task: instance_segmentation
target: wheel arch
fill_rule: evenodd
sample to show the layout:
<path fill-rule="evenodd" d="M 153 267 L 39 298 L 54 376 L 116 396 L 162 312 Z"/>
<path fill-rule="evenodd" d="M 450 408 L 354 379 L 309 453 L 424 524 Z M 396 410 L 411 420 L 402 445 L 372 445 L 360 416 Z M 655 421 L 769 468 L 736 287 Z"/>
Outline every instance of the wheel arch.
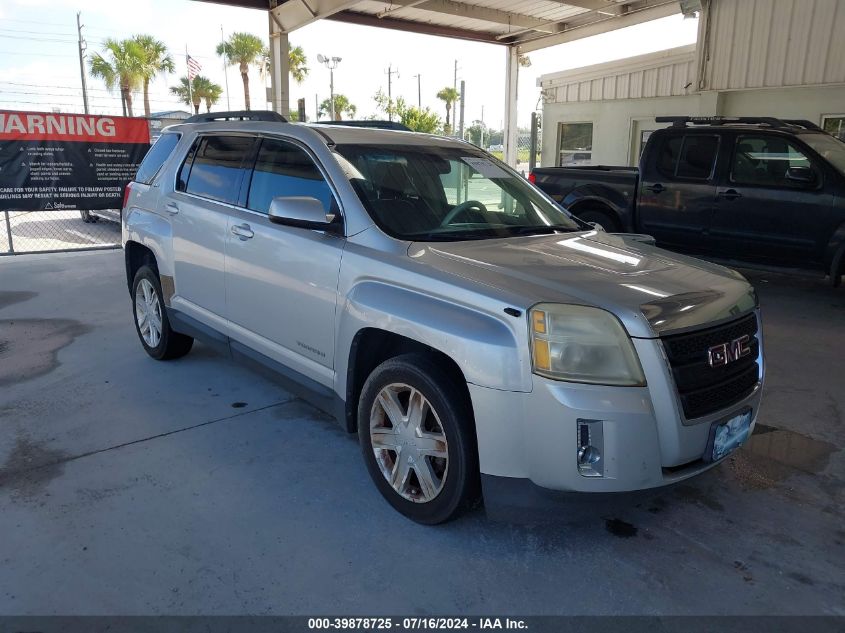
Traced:
<path fill-rule="evenodd" d="M 348 432 L 353 433 L 357 431 L 357 404 L 365 382 L 375 368 L 382 363 L 392 358 L 414 353 L 423 354 L 433 359 L 443 371 L 447 375 L 457 384 L 468 406 L 472 406 L 466 378 L 457 363 L 446 353 L 413 339 L 374 327 L 366 327 L 357 332 L 350 347 L 346 378 L 346 386 L 345 427 Z"/>
<path fill-rule="evenodd" d="M 346 402 L 346 428 L 351 431 L 355 429 L 355 407 L 362 383 L 376 365 L 391 356 L 411 351 L 420 351 L 434 355 L 465 385 L 469 383 L 511 391 L 531 391 L 531 375 L 528 357 L 527 325 L 523 319 L 516 320 L 502 312 L 501 318 L 413 290 L 373 281 L 364 281 L 353 287 L 339 316 L 337 349 L 349 351 L 336 357 L 336 392 L 343 395 Z"/>

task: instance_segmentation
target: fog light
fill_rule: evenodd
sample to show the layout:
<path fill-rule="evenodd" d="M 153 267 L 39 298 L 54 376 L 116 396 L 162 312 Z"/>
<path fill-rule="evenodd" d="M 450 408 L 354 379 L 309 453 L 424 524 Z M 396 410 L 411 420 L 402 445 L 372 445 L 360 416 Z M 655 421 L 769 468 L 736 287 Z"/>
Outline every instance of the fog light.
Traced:
<path fill-rule="evenodd" d="M 603 444 L 603 420 L 584 420 L 580 419 L 576 422 L 578 427 L 577 460 L 579 473 L 586 477 L 603 477 L 603 462 L 602 458 Z"/>

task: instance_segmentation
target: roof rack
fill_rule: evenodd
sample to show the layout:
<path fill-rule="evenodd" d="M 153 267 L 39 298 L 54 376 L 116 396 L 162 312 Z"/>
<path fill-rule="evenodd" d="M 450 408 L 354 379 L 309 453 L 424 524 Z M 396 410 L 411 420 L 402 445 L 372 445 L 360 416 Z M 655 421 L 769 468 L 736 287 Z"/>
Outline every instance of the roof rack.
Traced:
<path fill-rule="evenodd" d="M 274 111 L 261 110 L 253 111 L 248 109 L 243 111 L 230 111 L 203 113 L 194 115 L 184 120 L 183 123 L 196 123 L 239 120 L 240 121 L 258 121 L 281 122 L 289 122 L 286 118 Z"/>
<path fill-rule="evenodd" d="M 818 126 L 807 120 L 793 119 L 780 119 L 773 117 L 724 117 L 720 116 L 708 117 L 682 116 L 662 116 L 655 118 L 656 122 L 665 123 L 672 123 L 674 127 L 684 127 L 688 124 L 717 126 L 724 125 L 761 125 L 783 130 L 799 128 L 816 131 L 822 131 Z"/>
<path fill-rule="evenodd" d="M 408 127 L 400 122 L 381 120 L 343 120 L 341 121 L 332 121 L 321 123 L 327 125 L 369 128 L 384 129 L 404 131 L 413 131 Z"/>

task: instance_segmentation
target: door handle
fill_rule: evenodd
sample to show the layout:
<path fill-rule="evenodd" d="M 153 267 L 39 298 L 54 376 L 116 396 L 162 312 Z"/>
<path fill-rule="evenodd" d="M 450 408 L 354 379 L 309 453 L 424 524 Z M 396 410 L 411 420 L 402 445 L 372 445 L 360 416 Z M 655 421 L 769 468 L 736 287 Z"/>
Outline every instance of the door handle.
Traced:
<path fill-rule="evenodd" d="M 177 204 L 173 202 L 167 202 L 165 206 L 166 211 L 172 215 L 175 215 L 179 213 L 179 208 Z"/>
<path fill-rule="evenodd" d="M 245 223 L 241 225 L 233 225 L 231 228 L 231 232 L 242 240 L 250 239 L 254 237 L 254 233 L 248 224 Z"/>
<path fill-rule="evenodd" d="M 740 193 L 734 189 L 730 189 L 718 192 L 717 196 L 724 198 L 728 200 L 732 200 L 737 199 L 743 197 Z"/>
<path fill-rule="evenodd" d="M 662 193 L 665 189 L 665 188 L 661 183 L 658 183 L 646 188 L 656 194 Z"/>

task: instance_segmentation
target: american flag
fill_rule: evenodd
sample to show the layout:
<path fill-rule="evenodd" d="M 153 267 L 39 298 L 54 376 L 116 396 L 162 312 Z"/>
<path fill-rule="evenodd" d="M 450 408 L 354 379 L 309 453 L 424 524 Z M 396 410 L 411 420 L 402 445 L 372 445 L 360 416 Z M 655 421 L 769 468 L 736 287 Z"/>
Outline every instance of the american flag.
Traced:
<path fill-rule="evenodd" d="M 198 75 L 201 70 L 201 64 L 189 55 L 187 56 L 188 77 L 190 82 Z"/>

